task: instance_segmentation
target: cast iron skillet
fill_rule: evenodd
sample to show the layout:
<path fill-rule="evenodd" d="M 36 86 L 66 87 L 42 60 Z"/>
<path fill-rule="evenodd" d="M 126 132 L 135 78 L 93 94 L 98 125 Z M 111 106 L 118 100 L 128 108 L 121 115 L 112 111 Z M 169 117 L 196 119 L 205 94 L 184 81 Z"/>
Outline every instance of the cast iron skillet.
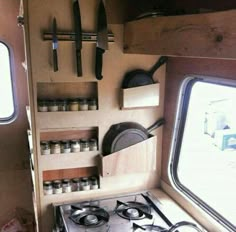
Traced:
<path fill-rule="evenodd" d="M 137 123 L 133 122 L 125 122 L 112 125 L 105 135 L 103 141 L 102 148 L 103 152 L 103 156 L 110 154 L 130 146 L 148 139 L 149 135 L 150 132 L 159 127 L 165 123 L 165 119 L 161 118 L 148 128 L 146 129 L 141 125 Z"/>
<path fill-rule="evenodd" d="M 123 89 L 135 87 L 146 85 L 153 84 L 154 82 L 152 77 L 155 72 L 159 67 L 165 63 L 166 63 L 168 58 L 165 56 L 161 56 L 157 62 L 149 71 L 147 71 L 140 69 L 134 70 L 129 72 L 125 74 L 122 84 L 122 87 Z"/>

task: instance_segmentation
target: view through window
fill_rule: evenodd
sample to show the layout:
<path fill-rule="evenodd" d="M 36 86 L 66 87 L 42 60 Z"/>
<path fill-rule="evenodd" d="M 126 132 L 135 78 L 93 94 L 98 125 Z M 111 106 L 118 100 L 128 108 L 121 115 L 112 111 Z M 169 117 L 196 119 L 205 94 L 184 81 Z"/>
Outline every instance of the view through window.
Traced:
<path fill-rule="evenodd" d="M 11 74 L 10 61 L 10 57 L 8 48 L 4 43 L 0 42 L 0 122 L 5 122 L 11 119 L 14 115 L 15 110 L 14 109 L 14 101 L 13 94 L 12 81 Z"/>
<path fill-rule="evenodd" d="M 182 140 L 178 156 L 177 173 L 178 181 L 195 195 L 229 221 L 232 226 L 236 226 L 236 138 L 236 88 L 224 85 L 200 81 L 198 81 L 193 84 L 190 95 L 185 124 L 183 129 Z"/>

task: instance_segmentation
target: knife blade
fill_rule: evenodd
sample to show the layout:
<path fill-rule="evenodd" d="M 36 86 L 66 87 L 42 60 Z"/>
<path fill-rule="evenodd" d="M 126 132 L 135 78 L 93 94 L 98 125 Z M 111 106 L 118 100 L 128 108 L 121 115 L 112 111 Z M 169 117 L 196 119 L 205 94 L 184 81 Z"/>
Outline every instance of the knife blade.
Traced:
<path fill-rule="evenodd" d="M 53 19 L 52 28 L 52 33 L 53 31 L 52 37 L 52 41 L 53 57 L 53 68 L 54 72 L 58 71 L 58 60 L 57 53 L 58 45 L 57 30 L 57 24 L 55 16 Z"/>
<path fill-rule="evenodd" d="M 81 22 L 80 9 L 78 0 L 74 0 L 73 5 L 74 24 L 75 32 L 75 44 L 76 56 L 76 60 L 77 76 L 80 77 L 82 76 L 82 63 L 81 58 L 82 40 L 82 31 Z"/>
<path fill-rule="evenodd" d="M 105 50 L 108 50 L 108 37 L 107 20 L 105 8 L 103 2 L 103 0 L 100 0 L 99 6 L 98 9 L 97 31 L 97 38 L 96 51 L 95 70 L 96 79 L 99 80 L 100 80 L 104 77 L 102 75 L 103 57 L 103 52 L 104 54 Z"/>

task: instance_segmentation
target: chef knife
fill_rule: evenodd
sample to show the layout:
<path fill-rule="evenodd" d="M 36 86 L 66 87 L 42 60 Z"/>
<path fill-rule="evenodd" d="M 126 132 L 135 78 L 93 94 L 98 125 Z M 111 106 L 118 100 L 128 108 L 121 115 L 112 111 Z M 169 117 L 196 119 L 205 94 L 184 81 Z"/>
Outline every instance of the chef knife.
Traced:
<path fill-rule="evenodd" d="M 52 30 L 53 34 L 52 35 L 52 41 L 53 57 L 53 66 L 54 72 L 58 71 L 58 61 L 57 52 L 58 46 L 57 31 L 57 24 L 55 16 L 53 19 Z"/>
<path fill-rule="evenodd" d="M 100 80 L 104 77 L 102 75 L 103 57 L 103 52 L 104 54 L 105 50 L 108 50 L 108 36 L 107 21 L 105 8 L 103 2 L 103 0 L 100 0 L 99 6 L 98 8 L 98 12 L 97 31 L 97 38 L 96 51 L 95 70 L 96 79 Z"/>
<path fill-rule="evenodd" d="M 75 40 L 76 58 L 77 76 L 80 77 L 82 76 L 82 65 L 81 58 L 82 40 L 82 33 L 81 22 L 80 9 L 78 0 L 74 0 L 73 7 L 74 18 L 75 34 Z"/>

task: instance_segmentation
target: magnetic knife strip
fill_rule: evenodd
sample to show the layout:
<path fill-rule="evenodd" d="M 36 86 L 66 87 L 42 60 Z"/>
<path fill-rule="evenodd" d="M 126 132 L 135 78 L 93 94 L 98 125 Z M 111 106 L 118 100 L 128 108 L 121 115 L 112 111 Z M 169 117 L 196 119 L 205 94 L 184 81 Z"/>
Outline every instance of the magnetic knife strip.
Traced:
<path fill-rule="evenodd" d="M 75 35 L 77 35 L 73 32 L 56 32 L 58 41 L 75 41 Z M 96 42 L 97 40 L 97 34 L 93 32 L 82 32 L 82 41 L 87 42 Z M 44 32 L 43 35 L 43 40 L 48 41 L 52 41 L 53 37 L 53 32 Z M 114 42 L 114 34 L 112 33 L 108 33 L 108 42 Z"/>

